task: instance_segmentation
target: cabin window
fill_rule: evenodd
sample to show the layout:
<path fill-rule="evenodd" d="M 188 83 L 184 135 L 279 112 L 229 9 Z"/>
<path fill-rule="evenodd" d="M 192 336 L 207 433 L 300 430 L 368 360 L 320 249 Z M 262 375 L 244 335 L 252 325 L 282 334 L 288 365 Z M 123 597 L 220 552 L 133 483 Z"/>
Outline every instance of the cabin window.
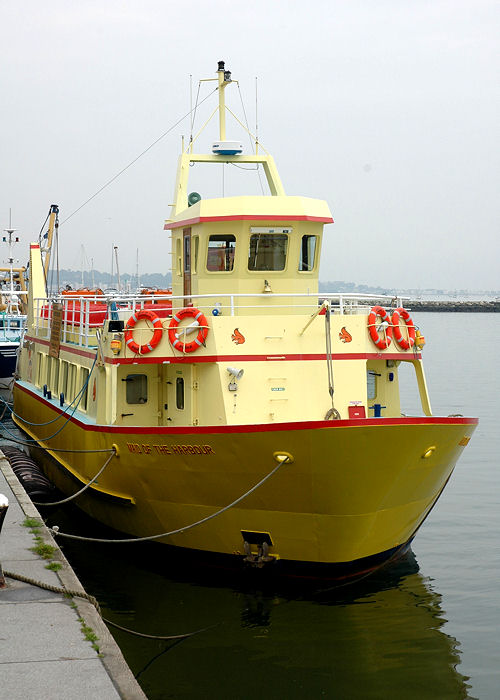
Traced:
<path fill-rule="evenodd" d="M 61 392 L 66 398 L 68 389 L 68 361 L 62 361 L 61 372 Z"/>
<path fill-rule="evenodd" d="M 285 269 L 288 240 L 288 235 L 280 233 L 272 233 L 268 234 L 259 233 L 250 235 L 248 267 L 249 271 L 280 271 Z"/>
<path fill-rule="evenodd" d="M 126 386 L 126 402 L 129 404 L 145 404 L 148 398 L 147 391 L 147 376 L 143 374 L 130 374 L 125 378 Z"/>
<path fill-rule="evenodd" d="M 75 397 L 75 387 L 76 369 L 76 365 L 70 363 L 68 374 L 68 385 L 67 389 L 68 395 L 68 399 L 72 402 Z"/>
<path fill-rule="evenodd" d="M 183 239 L 184 253 L 184 273 L 191 273 L 191 240 L 189 235 L 185 235 Z M 187 229 L 188 231 L 191 229 Z"/>
<path fill-rule="evenodd" d="M 45 376 L 45 380 L 44 384 L 48 385 L 47 386 L 47 389 L 51 389 L 51 386 L 50 379 L 52 375 L 52 357 L 49 355 L 47 355 L 47 368 Z"/>
<path fill-rule="evenodd" d="M 192 237 L 192 272 L 196 274 L 198 261 L 199 243 L 199 236 L 196 236 Z"/>
<path fill-rule="evenodd" d="M 228 235 L 220 234 L 216 235 L 210 235 L 208 243 L 207 270 L 213 272 L 227 272 L 232 271 L 234 266 L 235 246 L 236 239 L 234 235 L 226 234 Z"/>
<path fill-rule="evenodd" d="M 87 411 L 88 392 L 89 369 L 85 368 L 81 368 L 80 378 L 81 380 L 81 389 L 82 393 L 79 408 L 84 411 Z"/>
<path fill-rule="evenodd" d="M 59 369 L 60 363 L 57 358 L 52 358 L 52 375 L 51 388 L 53 393 L 56 394 L 58 393 L 59 377 Z"/>
<path fill-rule="evenodd" d="M 317 243 L 317 236 L 308 234 L 302 236 L 301 243 L 299 263 L 298 271 L 309 271 L 313 270 L 315 263 L 315 259 Z"/>
<path fill-rule="evenodd" d="M 178 377 L 176 380 L 176 405 L 177 409 L 182 410 L 184 409 L 185 398 L 184 395 L 184 378 Z"/>

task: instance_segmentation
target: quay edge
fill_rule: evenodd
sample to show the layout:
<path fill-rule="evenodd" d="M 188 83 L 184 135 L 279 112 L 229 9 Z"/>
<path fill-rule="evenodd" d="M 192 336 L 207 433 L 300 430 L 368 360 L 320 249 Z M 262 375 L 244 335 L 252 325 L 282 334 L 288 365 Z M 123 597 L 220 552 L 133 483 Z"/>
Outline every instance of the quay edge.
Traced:
<path fill-rule="evenodd" d="M 146 696 L 133 675 L 112 635 L 92 603 L 75 595 L 72 599 L 76 607 L 75 622 L 75 637 L 82 640 L 82 634 L 77 617 L 82 618 L 87 626 L 97 634 L 99 646 L 99 655 L 95 657 L 102 663 L 106 673 L 115 689 L 118 697 L 130 700 L 148 700 Z M 9 509 L 20 508 L 22 518 L 35 518 L 41 522 L 40 533 L 44 542 L 55 548 L 56 552 L 54 557 L 62 566 L 60 570 L 52 573 L 59 578 L 61 587 L 71 590 L 77 590 L 84 593 L 84 588 L 51 534 L 45 526 L 39 513 L 16 476 L 0 448 L 0 492 L 2 492 L 2 480 L 14 495 L 15 502 L 10 502 Z M 5 570 L 12 569 L 15 574 L 16 556 L 10 556 L 6 541 L 9 530 L 5 521 L 1 537 L 0 548 L 3 559 L 4 572 L 7 583 L 12 582 Z M 24 600 L 21 604 L 23 609 L 21 614 L 30 615 L 29 606 Z M 27 697 L 21 686 L 19 697 Z M 19 523 L 20 527 L 28 534 L 28 530 Z M 4 593 L 0 590 L 0 605 Z M 53 697 L 58 697 L 55 685 Z M 55 673 L 54 684 L 59 683 Z M 82 676 L 82 684 L 86 683 L 85 677 Z M 11 603 L 3 598 L 5 604 Z"/>

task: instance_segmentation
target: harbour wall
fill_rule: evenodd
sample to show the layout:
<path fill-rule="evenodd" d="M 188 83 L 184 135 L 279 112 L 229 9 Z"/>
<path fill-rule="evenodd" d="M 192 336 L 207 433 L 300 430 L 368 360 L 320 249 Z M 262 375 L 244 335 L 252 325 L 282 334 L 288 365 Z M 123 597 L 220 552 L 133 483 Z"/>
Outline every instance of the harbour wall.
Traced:
<path fill-rule="evenodd" d="M 487 313 L 496 312 L 500 312 L 500 298 L 499 300 L 487 301 L 431 301 L 423 300 L 405 301 L 405 307 L 409 308 L 413 311 L 438 312 L 482 312 Z"/>

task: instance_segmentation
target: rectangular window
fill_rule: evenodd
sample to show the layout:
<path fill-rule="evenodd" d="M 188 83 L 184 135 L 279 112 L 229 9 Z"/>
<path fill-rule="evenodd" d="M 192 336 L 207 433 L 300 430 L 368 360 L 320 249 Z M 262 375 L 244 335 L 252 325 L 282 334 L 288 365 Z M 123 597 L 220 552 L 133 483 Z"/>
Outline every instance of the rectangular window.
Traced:
<path fill-rule="evenodd" d="M 63 393 L 65 398 L 67 397 L 68 385 L 68 361 L 62 361 L 61 372 L 61 393 Z"/>
<path fill-rule="evenodd" d="M 129 404 L 144 404 L 148 401 L 147 386 L 147 375 L 141 374 L 130 374 L 125 378 L 126 386 L 126 402 Z"/>
<path fill-rule="evenodd" d="M 207 270 L 212 272 L 223 271 L 225 272 L 232 271 L 234 266 L 235 244 L 236 239 L 234 235 L 211 235 L 208 243 L 207 266 Z"/>
<path fill-rule="evenodd" d="M 80 388 L 82 391 L 81 400 L 79 406 L 80 410 L 87 411 L 88 395 L 88 389 L 89 369 L 85 368 L 81 368 L 80 377 Z"/>
<path fill-rule="evenodd" d="M 184 409 L 184 378 L 178 377 L 176 380 L 176 405 L 177 409 L 182 410 Z"/>
<path fill-rule="evenodd" d="M 184 273 L 191 273 L 191 243 L 190 234 L 184 236 Z M 191 231 L 188 228 L 187 231 Z"/>
<path fill-rule="evenodd" d="M 268 234 L 262 233 L 257 233 L 250 236 L 250 240 L 248 264 L 248 270 L 253 271 L 280 271 L 285 269 L 288 240 L 288 235 L 281 233 L 272 233 Z"/>
<path fill-rule="evenodd" d="M 199 247 L 199 236 L 194 236 L 192 239 L 192 272 L 195 273 L 197 272 L 198 257 Z"/>
<path fill-rule="evenodd" d="M 68 385 L 67 390 L 68 394 L 67 398 L 70 403 L 75 397 L 75 389 L 76 369 L 76 365 L 70 363 L 69 367 L 68 378 Z"/>
<path fill-rule="evenodd" d="M 58 393 L 59 377 L 60 361 L 56 358 L 52 358 L 52 373 L 51 388 L 52 391 L 56 396 Z"/>
<path fill-rule="evenodd" d="M 47 356 L 46 365 L 46 372 L 45 381 L 44 383 L 50 391 L 51 389 L 51 381 L 52 367 L 52 363 L 55 359 L 50 356 Z"/>
<path fill-rule="evenodd" d="M 317 236 L 308 234 L 302 236 L 299 263 L 298 271 L 309 271 L 313 270 L 315 263 L 315 258 L 317 242 Z"/>

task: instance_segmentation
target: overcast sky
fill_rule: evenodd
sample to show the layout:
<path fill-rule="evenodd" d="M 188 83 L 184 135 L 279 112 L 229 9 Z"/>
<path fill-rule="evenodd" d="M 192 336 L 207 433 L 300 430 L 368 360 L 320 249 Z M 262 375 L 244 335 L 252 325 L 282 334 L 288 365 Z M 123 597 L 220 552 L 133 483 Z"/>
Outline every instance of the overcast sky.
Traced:
<path fill-rule="evenodd" d="M 22 242 L 15 254 L 25 263 L 28 243 L 36 238 L 51 203 L 61 206 L 60 267 L 81 268 L 83 254 L 99 270 L 110 270 L 112 245 L 118 245 L 121 272 L 135 272 L 138 251 L 140 273 L 170 270 L 169 239 L 162 225 L 169 213 L 182 134 L 189 138 L 190 118 L 171 128 L 190 108 L 190 74 L 194 99 L 200 78 L 214 77 L 220 59 L 239 82 L 250 129 L 255 130 L 257 85 L 259 138 L 276 159 L 287 194 L 315 197 L 328 201 L 336 223 L 326 227 L 320 278 L 393 287 L 500 289 L 499 258 L 499 3 L 495 0 L 277 0 L 176 2 L 168 0 L 0 0 L 3 66 L 0 84 L 3 105 L 0 162 L 0 225 L 7 228 L 10 211 Z M 210 181 L 196 165 L 193 189 L 205 196 L 222 195 L 221 167 Z M 255 175 L 225 167 L 225 194 L 239 193 L 239 175 L 251 177 L 251 193 L 258 193 Z M 74 211 L 170 128 L 162 140 L 75 215 Z M 226 91 L 231 109 L 243 115 L 238 87 Z M 195 133 L 215 105 L 213 98 L 199 109 Z M 218 136 L 215 123 L 196 150 L 205 151 Z M 248 140 L 228 117 L 228 138 Z M 210 88 L 204 83 L 200 95 L 207 96 Z"/>

